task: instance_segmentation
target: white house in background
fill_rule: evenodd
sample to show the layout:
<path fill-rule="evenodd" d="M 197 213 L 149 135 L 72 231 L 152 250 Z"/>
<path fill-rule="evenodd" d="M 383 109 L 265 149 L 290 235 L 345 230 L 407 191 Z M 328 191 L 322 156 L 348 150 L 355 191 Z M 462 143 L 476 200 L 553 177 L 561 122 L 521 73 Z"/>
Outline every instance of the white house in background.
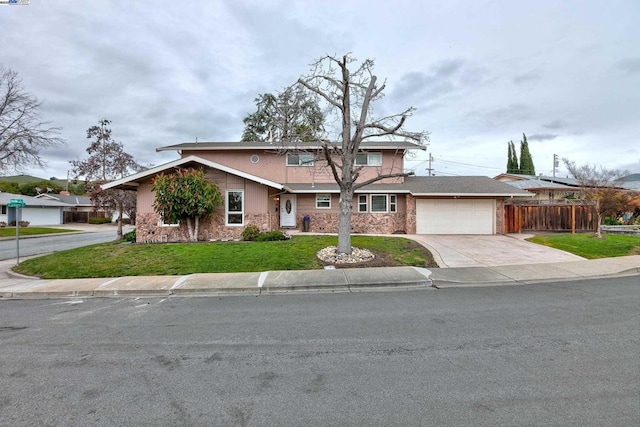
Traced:
<path fill-rule="evenodd" d="M 20 209 L 21 215 L 19 220 L 28 221 L 32 226 L 39 225 L 58 225 L 63 224 L 64 210 L 66 208 L 72 207 L 72 205 L 59 201 L 33 197 L 23 195 L 0 192 L 0 222 L 5 222 L 7 225 L 16 220 L 17 209 L 8 207 L 11 199 L 21 199 L 26 203 L 25 207 Z"/>

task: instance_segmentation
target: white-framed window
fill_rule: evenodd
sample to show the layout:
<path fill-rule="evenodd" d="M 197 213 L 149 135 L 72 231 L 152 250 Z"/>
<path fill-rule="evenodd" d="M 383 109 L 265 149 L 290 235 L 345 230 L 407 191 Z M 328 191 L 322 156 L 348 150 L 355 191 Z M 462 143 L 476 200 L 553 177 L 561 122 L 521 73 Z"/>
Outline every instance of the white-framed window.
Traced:
<path fill-rule="evenodd" d="M 1 205 L 1 213 L 2 215 L 6 215 L 7 213 L 7 206 L 5 205 Z"/>
<path fill-rule="evenodd" d="M 393 213 L 397 212 L 397 197 L 395 194 L 391 194 L 390 196 L 389 194 L 389 211 Z"/>
<path fill-rule="evenodd" d="M 370 196 L 371 202 L 371 213 L 387 213 L 387 204 L 388 196 L 385 194 L 373 194 Z"/>
<path fill-rule="evenodd" d="M 358 198 L 358 212 L 362 213 L 366 213 L 368 208 L 368 196 L 366 195 L 359 195 Z"/>
<path fill-rule="evenodd" d="M 382 166 L 382 153 L 378 152 L 373 152 L 371 153 L 359 153 L 356 155 L 355 164 L 358 166 Z"/>
<path fill-rule="evenodd" d="M 286 162 L 287 166 L 314 166 L 314 155 L 310 153 L 287 153 L 287 158 Z"/>
<path fill-rule="evenodd" d="M 160 224 L 161 227 L 178 227 L 179 225 L 179 223 L 173 223 L 165 222 L 164 216 L 162 214 Z"/>
<path fill-rule="evenodd" d="M 316 208 L 319 209 L 330 209 L 331 207 L 331 195 L 329 194 L 317 194 L 316 197 Z"/>
<path fill-rule="evenodd" d="M 227 190 L 225 200 L 225 210 L 226 226 L 244 226 L 244 190 Z"/>

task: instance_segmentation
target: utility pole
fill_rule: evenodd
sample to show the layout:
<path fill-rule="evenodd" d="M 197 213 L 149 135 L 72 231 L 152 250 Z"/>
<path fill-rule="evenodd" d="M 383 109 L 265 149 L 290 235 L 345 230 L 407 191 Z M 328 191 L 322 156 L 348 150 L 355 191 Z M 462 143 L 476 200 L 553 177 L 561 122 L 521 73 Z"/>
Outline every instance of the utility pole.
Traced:
<path fill-rule="evenodd" d="M 432 166 L 433 158 L 431 153 L 429 153 L 429 167 L 427 168 L 428 174 L 428 176 L 433 176 L 432 173 L 433 169 Z"/>
<path fill-rule="evenodd" d="M 556 169 L 559 165 L 558 155 L 556 154 L 554 154 L 553 157 L 554 164 L 553 165 L 553 176 L 555 179 L 556 175 Z"/>

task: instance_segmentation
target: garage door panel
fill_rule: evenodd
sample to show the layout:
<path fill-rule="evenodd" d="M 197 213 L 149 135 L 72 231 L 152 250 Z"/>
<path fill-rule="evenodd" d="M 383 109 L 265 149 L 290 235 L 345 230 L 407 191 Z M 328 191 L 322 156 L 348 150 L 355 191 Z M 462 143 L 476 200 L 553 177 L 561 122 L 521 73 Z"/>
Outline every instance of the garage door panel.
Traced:
<path fill-rule="evenodd" d="M 416 226 L 418 234 L 494 234 L 495 226 L 495 201 L 491 199 L 417 199 L 416 204 Z"/>

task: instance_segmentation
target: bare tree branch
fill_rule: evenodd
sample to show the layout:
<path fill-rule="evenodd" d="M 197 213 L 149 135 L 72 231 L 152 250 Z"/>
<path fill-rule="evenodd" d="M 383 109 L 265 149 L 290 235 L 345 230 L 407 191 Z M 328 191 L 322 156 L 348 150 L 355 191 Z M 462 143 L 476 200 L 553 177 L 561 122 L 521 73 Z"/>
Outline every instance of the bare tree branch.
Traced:
<path fill-rule="evenodd" d="M 16 72 L 8 69 L 0 68 L 0 172 L 11 170 L 16 171 L 21 171 L 29 165 L 44 166 L 45 162 L 40 155 L 41 151 L 47 148 L 64 144 L 64 140 L 58 137 L 60 128 L 49 127 L 47 122 L 40 120 L 39 111 L 41 104 L 37 99 L 23 90 L 21 80 Z"/>

